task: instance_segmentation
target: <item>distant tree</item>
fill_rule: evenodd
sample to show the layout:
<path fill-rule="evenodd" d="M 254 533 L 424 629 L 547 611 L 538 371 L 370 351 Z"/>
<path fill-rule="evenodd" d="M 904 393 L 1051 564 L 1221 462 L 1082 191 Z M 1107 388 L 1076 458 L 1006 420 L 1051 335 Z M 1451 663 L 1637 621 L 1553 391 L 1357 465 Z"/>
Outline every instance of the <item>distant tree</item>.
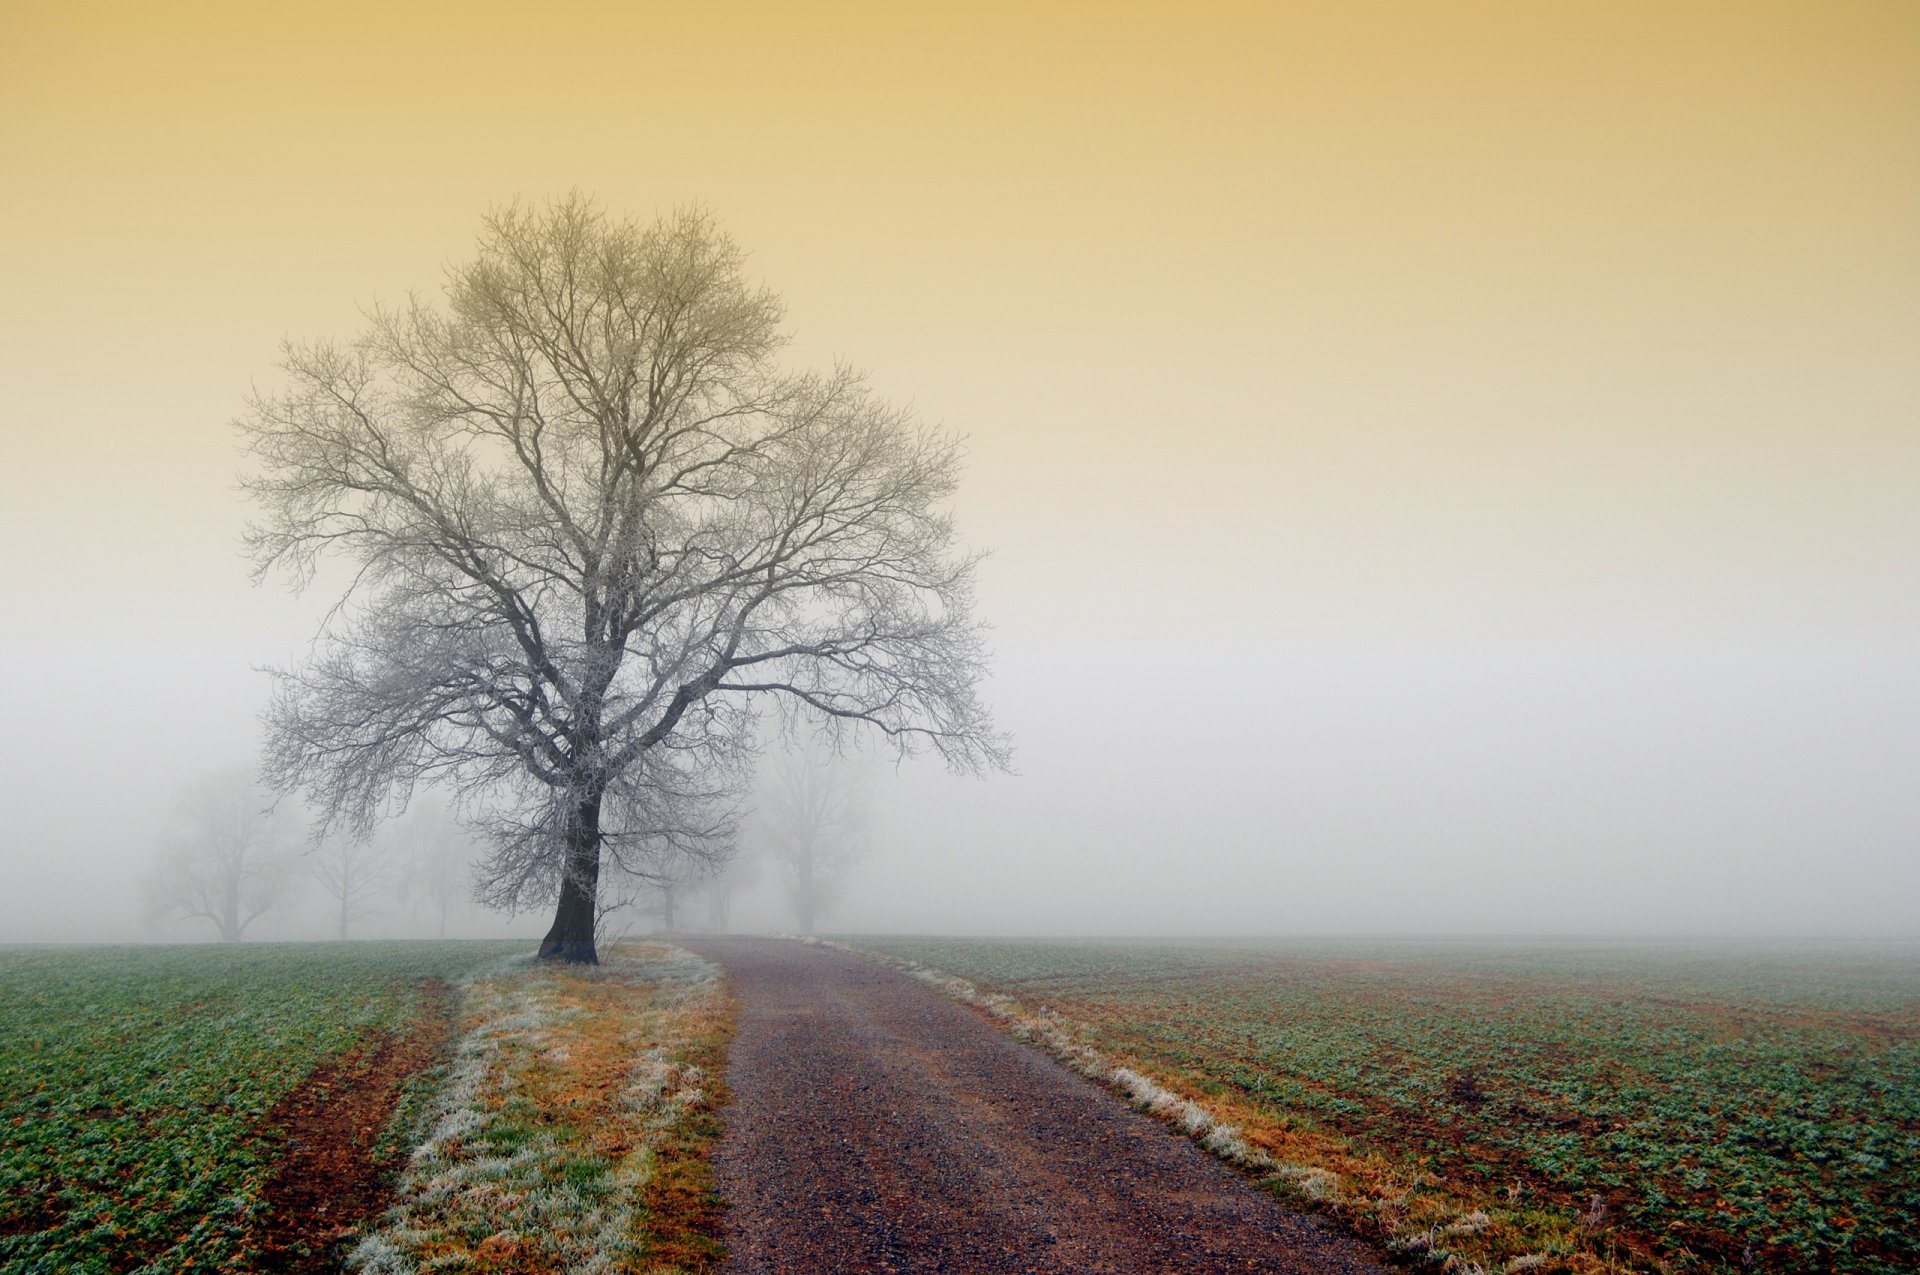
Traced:
<path fill-rule="evenodd" d="M 669 852 L 655 856 L 642 875 L 634 875 L 624 882 L 618 892 L 603 891 L 603 915 L 617 910 L 652 921 L 654 932 L 673 933 L 678 932 L 688 901 L 702 890 L 709 876 L 724 867 L 732 856 L 730 847 L 720 853 L 711 855 Z"/>
<path fill-rule="evenodd" d="M 778 753 L 772 760 L 760 809 L 762 833 L 801 933 L 812 934 L 818 921 L 834 907 L 851 872 L 868 854 L 867 770 L 857 759 L 840 756 L 817 742 Z"/>
<path fill-rule="evenodd" d="M 514 207 L 487 218 L 477 258 L 450 271 L 444 310 L 423 301 L 371 312 L 367 332 L 352 344 L 287 345 L 285 392 L 255 397 L 241 426 L 258 467 L 247 484 L 262 514 L 249 535 L 258 575 L 283 567 L 304 585 L 326 555 L 345 560 L 350 581 L 312 661 L 278 675 L 266 765 L 272 783 L 306 792 L 322 826 L 362 830 L 417 782 L 440 778 L 497 804 L 480 887 L 499 906 L 554 905 L 542 957 L 593 962 L 602 870 L 639 873 L 664 855 L 721 853 L 752 737 L 752 705 L 764 701 L 842 729 L 872 728 L 903 753 L 927 745 L 962 771 L 1003 765 L 1007 750 L 974 691 L 985 666 L 980 628 L 971 617 L 973 557 L 955 554 L 947 504 L 958 475 L 959 444 L 875 399 L 852 371 L 796 376 L 776 367 L 782 304 L 743 278 L 741 252 L 701 211 L 678 212 L 642 229 L 576 196 L 542 209 Z"/>
<path fill-rule="evenodd" d="M 416 800 L 393 832 L 400 845 L 402 868 L 394 880 L 401 905 L 416 912 L 423 904 L 435 918 L 437 936 L 444 939 L 450 912 L 462 904 L 471 890 L 470 847 L 465 831 L 442 802 Z"/>
<path fill-rule="evenodd" d="M 384 848 L 367 837 L 336 835 L 324 839 L 308 853 L 309 872 L 333 902 L 337 939 L 347 940 L 353 922 L 378 914 L 376 901 L 388 884 L 388 856 Z"/>
<path fill-rule="evenodd" d="M 185 789 L 176 801 L 160 839 L 156 861 L 146 883 L 149 914 L 157 919 L 173 916 L 209 921 L 225 942 L 239 941 L 252 921 L 291 895 L 295 881 L 285 821 L 275 819 L 273 794 L 255 783 L 247 771 L 236 769 L 206 776 Z"/>
<path fill-rule="evenodd" d="M 714 933 L 726 933 L 730 927 L 733 902 L 740 892 L 750 887 L 759 877 L 765 857 L 753 852 L 752 843 L 745 843 L 727 860 L 711 865 L 698 884 L 698 891 L 705 904 L 705 926 Z"/>
<path fill-rule="evenodd" d="M 679 908 L 687 895 L 696 888 L 707 867 L 706 861 L 682 858 L 662 863 L 654 876 L 653 888 L 658 900 L 657 908 L 663 934 L 677 933 L 679 924 Z"/>
<path fill-rule="evenodd" d="M 678 907 L 693 883 L 689 880 L 665 875 L 655 881 L 653 888 L 656 900 L 655 913 L 660 919 L 660 932 L 668 934 L 676 933 L 678 928 Z"/>

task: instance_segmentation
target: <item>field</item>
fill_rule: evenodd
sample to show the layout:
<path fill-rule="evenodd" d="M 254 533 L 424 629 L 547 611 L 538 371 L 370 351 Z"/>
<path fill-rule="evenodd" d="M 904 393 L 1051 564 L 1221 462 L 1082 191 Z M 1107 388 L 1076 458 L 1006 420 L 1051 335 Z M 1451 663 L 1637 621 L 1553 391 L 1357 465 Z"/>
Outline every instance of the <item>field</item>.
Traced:
<path fill-rule="evenodd" d="M 508 1224 L 525 1209 L 559 1201 L 611 1252 L 610 1226 L 632 1254 L 651 1244 L 655 1258 L 605 1268 L 673 1270 L 699 1268 L 711 1247 L 675 1220 L 663 1227 L 630 1209 L 613 1220 L 590 1206 L 609 1195 L 661 1203 L 697 1224 L 707 1197 L 698 1156 L 678 1152 L 714 1131 L 697 1078 L 724 1038 L 725 1011 L 711 968 L 660 948 L 620 951 L 600 971 L 544 971 L 527 961 L 527 943 L 442 943 L 0 949 L 0 1267 L 13 1272 L 333 1270 L 349 1245 L 360 1269 L 401 1269 L 408 1255 L 468 1255 L 464 1269 L 559 1270 Z M 452 1179 L 495 1204 L 476 1219 L 437 1187 Z M 525 1180 L 550 1175 L 554 1198 Z M 359 1206 L 366 1220 L 339 1216 L 343 1203 Z"/>
<path fill-rule="evenodd" d="M 1541 1271 L 1827 1271 L 1871 1275 L 1920 1269 L 1920 955 L 1912 946 L 1815 950 L 1634 945 L 1176 944 L 867 939 L 862 948 L 905 963 L 1237 1159 L 1280 1195 L 1335 1213 L 1415 1266 Z M 525 943 L 393 943 L 284 946 L 0 949 L 0 1269 L 24 1272 L 355 1270 L 698 1272 L 713 1267 L 715 1205 L 705 1160 L 726 1095 L 718 1080 L 733 1007 L 713 965 L 663 945 L 621 945 L 598 970 L 553 969 L 528 962 Z"/>
<path fill-rule="evenodd" d="M 1911 947 L 1793 952 L 1757 947 L 1400 944 L 1184 945 L 860 939 L 861 948 L 957 976 L 1012 1000 L 1012 1020 L 1088 1046 L 1197 1100 L 1288 1173 L 1270 1177 L 1275 1189 L 1314 1201 L 1418 1263 L 1422 1257 L 1510 1269 L 1896 1272 L 1920 1267 L 1920 953 Z"/>

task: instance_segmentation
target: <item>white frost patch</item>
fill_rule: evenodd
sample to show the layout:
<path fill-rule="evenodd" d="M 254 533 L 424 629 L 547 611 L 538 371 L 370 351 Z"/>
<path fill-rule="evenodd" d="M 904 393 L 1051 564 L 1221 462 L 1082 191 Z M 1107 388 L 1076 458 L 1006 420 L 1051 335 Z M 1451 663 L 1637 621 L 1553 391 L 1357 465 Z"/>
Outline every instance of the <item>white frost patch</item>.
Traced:
<path fill-rule="evenodd" d="M 1390 1241 L 1390 1246 L 1403 1253 L 1424 1253 L 1443 1262 L 1443 1270 L 1485 1273 L 1480 1266 L 1447 1252 L 1441 1241 L 1448 1238 L 1475 1234 L 1492 1225 L 1492 1219 L 1483 1211 L 1475 1210 L 1451 1221 L 1397 1237 Z M 1510 1262 L 1504 1269 L 1508 1271 L 1524 1271 L 1545 1263 L 1546 1259 L 1537 1255 L 1529 1255 Z"/>

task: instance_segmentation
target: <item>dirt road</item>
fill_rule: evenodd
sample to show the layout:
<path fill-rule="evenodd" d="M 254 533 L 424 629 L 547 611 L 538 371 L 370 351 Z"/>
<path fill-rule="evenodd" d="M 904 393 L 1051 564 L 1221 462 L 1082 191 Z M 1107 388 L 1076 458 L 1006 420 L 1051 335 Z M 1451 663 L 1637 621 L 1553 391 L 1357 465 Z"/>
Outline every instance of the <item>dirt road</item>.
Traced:
<path fill-rule="evenodd" d="M 731 1272 L 830 1275 L 900 1272 L 1008 1275 L 1021 1272 L 1385 1272 L 1358 1243 L 1283 1208 L 1184 1139 L 919 983 L 861 958 L 781 940 L 713 940 L 686 943 L 729 969 L 743 1008 L 728 1070 L 733 1099 L 715 1165 L 729 1208 L 726 1230 Z"/>

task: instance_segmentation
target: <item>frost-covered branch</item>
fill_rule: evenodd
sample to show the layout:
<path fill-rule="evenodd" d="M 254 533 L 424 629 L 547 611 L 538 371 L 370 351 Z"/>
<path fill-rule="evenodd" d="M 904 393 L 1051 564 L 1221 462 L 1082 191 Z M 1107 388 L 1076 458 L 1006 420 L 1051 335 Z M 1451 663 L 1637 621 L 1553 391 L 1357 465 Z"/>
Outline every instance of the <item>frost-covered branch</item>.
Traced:
<path fill-rule="evenodd" d="M 778 369 L 780 302 L 742 277 L 742 253 L 701 211 L 680 211 L 646 228 L 613 220 L 577 196 L 545 208 L 513 207 L 490 218 L 476 260 L 451 272 L 444 307 L 421 301 L 371 314 L 369 330 L 352 344 L 289 344 L 284 390 L 255 397 L 242 427 L 257 466 L 247 482 L 261 514 L 248 539 L 258 569 L 309 582 L 322 558 L 346 562 L 352 574 L 312 660 L 277 674 L 267 771 L 276 785 L 306 790 L 322 824 L 363 834 L 397 797 L 430 778 L 486 798 L 496 845 L 482 880 L 487 897 L 510 904 L 558 894 L 554 953 L 591 955 L 591 899 L 602 866 L 645 874 L 647 853 L 720 853 L 731 837 L 730 793 L 759 700 L 840 729 L 869 726 L 901 754 L 927 748 L 966 772 L 1005 766 L 1009 750 L 976 694 L 986 659 L 970 593 L 976 558 L 956 551 L 949 513 L 960 461 L 958 441 L 877 400 L 850 369 L 800 376 Z"/>

